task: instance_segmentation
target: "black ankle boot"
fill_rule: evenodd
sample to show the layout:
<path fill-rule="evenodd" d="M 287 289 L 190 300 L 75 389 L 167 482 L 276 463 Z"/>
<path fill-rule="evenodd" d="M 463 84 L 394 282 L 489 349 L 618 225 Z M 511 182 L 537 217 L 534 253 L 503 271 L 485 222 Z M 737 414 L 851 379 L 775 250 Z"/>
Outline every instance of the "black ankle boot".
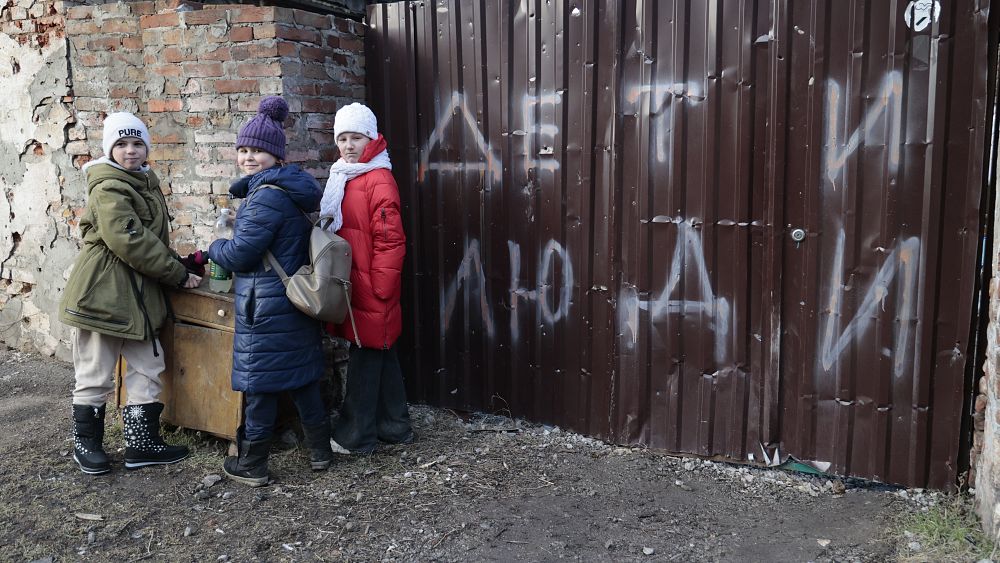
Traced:
<path fill-rule="evenodd" d="M 74 404 L 72 416 L 74 423 L 74 450 L 73 459 L 79 466 L 82 472 L 92 475 L 99 475 L 111 471 L 110 461 L 103 448 L 104 427 L 106 406 L 95 407 L 91 406 Z"/>
<path fill-rule="evenodd" d="M 150 465 L 171 464 L 186 458 L 189 454 L 188 448 L 184 446 L 175 446 L 165 443 L 160 434 L 160 418 L 164 405 L 159 402 L 126 406 L 123 411 L 123 420 L 125 444 L 125 468 L 133 469 Z"/>
<path fill-rule="evenodd" d="M 225 457 L 223 467 L 224 473 L 231 479 L 255 487 L 266 485 L 269 479 L 267 462 L 272 439 L 270 438 L 252 441 L 246 439 L 243 435 L 242 428 L 238 432 L 238 455 Z"/>
<path fill-rule="evenodd" d="M 331 426 L 328 418 L 325 422 L 315 426 L 309 426 L 303 425 L 303 430 L 305 437 L 305 442 L 310 451 L 310 465 L 313 470 L 320 471 L 329 468 L 332 462 L 334 457 L 330 442 L 331 434 Z"/>

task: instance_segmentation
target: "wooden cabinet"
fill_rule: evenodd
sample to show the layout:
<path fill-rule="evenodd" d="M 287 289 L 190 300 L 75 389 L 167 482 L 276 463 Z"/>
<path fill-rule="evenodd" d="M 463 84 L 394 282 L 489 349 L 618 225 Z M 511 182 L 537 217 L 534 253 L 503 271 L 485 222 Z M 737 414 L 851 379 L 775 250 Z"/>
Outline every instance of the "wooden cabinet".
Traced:
<path fill-rule="evenodd" d="M 171 289 L 168 293 L 177 323 L 168 321 L 161 332 L 160 338 L 165 356 L 166 370 L 162 378 L 164 386 L 160 400 L 165 404 L 162 420 L 177 426 L 206 432 L 224 438 L 235 439 L 236 431 L 242 420 L 242 394 L 231 389 L 232 352 L 234 333 L 234 299 L 232 294 L 220 294 L 201 289 Z M 123 365 L 116 371 L 119 407 L 124 406 L 127 392 L 121 385 Z"/>

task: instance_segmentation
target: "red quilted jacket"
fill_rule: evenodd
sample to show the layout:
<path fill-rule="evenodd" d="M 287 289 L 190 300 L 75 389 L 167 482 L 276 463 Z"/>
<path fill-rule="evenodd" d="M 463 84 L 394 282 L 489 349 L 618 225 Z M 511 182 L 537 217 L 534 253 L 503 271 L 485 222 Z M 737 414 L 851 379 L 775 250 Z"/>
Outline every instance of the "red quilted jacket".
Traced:
<path fill-rule="evenodd" d="M 352 307 L 360 341 L 364 347 L 380 349 L 392 346 L 401 333 L 402 321 L 400 304 L 402 267 L 405 254 L 405 236 L 401 219 L 398 187 L 390 171 L 385 169 L 376 169 L 347 181 L 342 207 L 343 225 L 338 234 L 350 243 L 353 255 L 351 276 L 352 288 Z M 332 334 L 354 341 L 354 335 L 349 318 L 343 324 L 328 327 Z M 373 156 L 367 149 L 378 150 L 386 145 L 381 136 L 369 144 L 360 159 L 363 163 Z"/>

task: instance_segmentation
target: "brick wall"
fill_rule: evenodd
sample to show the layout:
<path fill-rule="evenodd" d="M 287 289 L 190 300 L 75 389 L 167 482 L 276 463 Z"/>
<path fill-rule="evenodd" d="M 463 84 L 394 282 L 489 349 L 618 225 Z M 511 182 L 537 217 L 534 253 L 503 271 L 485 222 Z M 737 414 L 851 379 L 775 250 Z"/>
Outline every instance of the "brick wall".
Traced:
<path fill-rule="evenodd" d="M 96 95 L 79 109 L 90 111 L 109 100 L 142 116 L 149 125 L 154 145 L 151 158 L 164 183 L 174 218 L 174 244 L 183 254 L 209 241 L 217 207 L 236 174 L 234 141 L 239 127 L 255 114 L 259 101 L 266 95 L 284 95 L 292 111 L 285 124 L 288 141 L 287 158 L 323 179 L 336 154 L 331 134 L 332 116 L 341 105 L 364 98 L 362 25 L 352 21 L 298 10 L 237 5 L 204 7 L 194 11 L 156 10 L 153 2 L 139 2 L 128 5 L 81 6 L 68 10 L 68 30 L 74 43 L 83 46 L 76 52 L 88 83 L 103 85 L 85 92 Z M 91 130 L 91 146 L 99 146 L 100 129 Z M 131 8 L 130 18 L 120 22 L 117 13 Z"/>
<path fill-rule="evenodd" d="M 237 176 L 234 144 L 237 128 L 253 116 L 261 97 L 279 93 L 289 102 L 291 114 L 285 125 L 289 143 L 286 157 L 324 180 L 336 153 L 332 135 L 333 114 L 340 105 L 364 99 L 363 25 L 355 21 L 298 10 L 240 4 L 202 4 L 172 0 L 124 2 L 66 2 L 50 0 L 8 0 L 0 6 L 0 59 L 10 61 L 11 77 L 0 70 L 0 79 L 11 86 L 0 99 L 0 166 L 1 216 L 0 225 L 0 342 L 69 358 L 68 330 L 56 321 L 59 300 L 79 245 L 78 220 L 86 203 L 82 164 L 101 155 L 102 120 L 109 111 L 136 112 L 149 125 L 154 142 L 150 158 L 161 180 L 173 217 L 173 244 L 180 253 L 206 247 L 212 237 L 212 225 L 231 181 Z"/>

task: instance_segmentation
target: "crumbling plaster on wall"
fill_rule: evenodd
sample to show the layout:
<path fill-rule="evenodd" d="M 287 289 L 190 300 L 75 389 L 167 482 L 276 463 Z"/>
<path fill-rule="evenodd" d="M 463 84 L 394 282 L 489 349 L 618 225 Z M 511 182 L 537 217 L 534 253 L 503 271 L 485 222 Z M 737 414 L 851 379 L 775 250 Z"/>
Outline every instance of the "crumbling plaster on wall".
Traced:
<path fill-rule="evenodd" d="M 61 28 L 46 29 L 46 40 L 39 40 L 37 35 L 26 41 L 5 33 L 0 37 L 0 76 L 0 150 L 0 261 L 0 339 L 12 346 L 34 347 L 64 359 L 69 359 L 68 330 L 50 315 L 57 307 L 66 278 L 65 265 L 71 263 L 79 248 L 70 236 L 74 205 L 83 206 L 82 188 L 64 193 L 64 185 L 81 185 L 83 176 L 73 165 L 65 150 L 75 118 L 67 97 L 70 93 L 70 71 L 66 42 Z M 20 2 L 22 9 L 43 13 L 31 3 Z"/>

